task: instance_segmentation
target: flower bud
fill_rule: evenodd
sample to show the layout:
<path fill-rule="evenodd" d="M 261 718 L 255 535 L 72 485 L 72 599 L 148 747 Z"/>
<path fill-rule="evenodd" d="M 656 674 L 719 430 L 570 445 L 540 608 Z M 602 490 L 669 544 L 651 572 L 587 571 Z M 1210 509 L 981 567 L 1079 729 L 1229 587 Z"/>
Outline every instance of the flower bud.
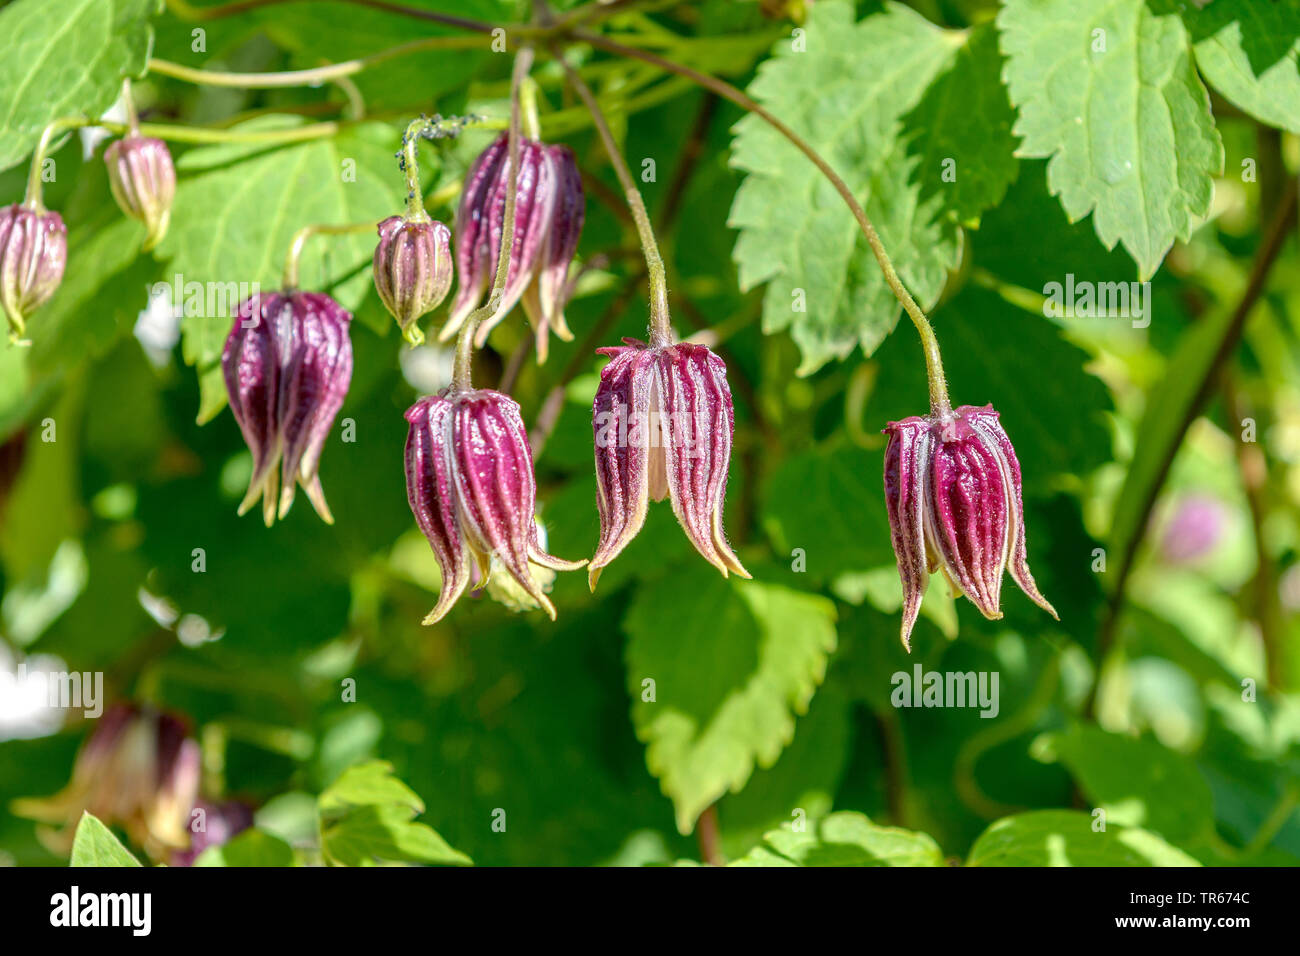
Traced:
<path fill-rule="evenodd" d="M 442 581 L 438 603 L 422 623 L 433 624 L 446 614 L 471 581 L 471 560 L 476 567 L 481 587 L 489 581 L 494 565 L 505 570 L 517 585 L 554 620 L 557 612 L 532 572 L 531 563 L 555 570 L 576 570 L 584 562 L 568 562 L 548 554 L 539 543 L 535 519 L 536 489 L 531 452 L 517 402 L 496 390 L 449 390 L 420 399 L 404 414 L 410 426 L 405 453 L 408 500 L 419 527 L 428 540 L 441 569 Z"/>
<path fill-rule="evenodd" d="M 910 651 L 910 638 L 929 574 L 941 568 L 955 591 L 966 595 L 988 620 L 1001 618 L 1000 591 L 1005 570 L 1031 600 L 1057 618 L 1055 610 L 1039 592 L 1027 565 L 1020 467 L 1011 443 L 998 420 L 998 413 L 989 407 L 962 406 L 944 415 L 915 416 L 887 425 L 884 484 L 892 541 L 903 586 L 902 642 Z"/>
<path fill-rule="evenodd" d="M 585 209 L 581 180 L 572 151 L 566 146 L 520 140 L 515 219 L 507 280 L 498 310 L 481 323 L 475 340 L 481 348 L 491 330 L 520 299 L 536 333 L 538 361 L 546 359 L 550 330 L 566 341 L 574 338 L 563 317 L 569 265 L 574 256 L 583 225 Z M 455 223 L 455 253 L 460 286 L 441 336 L 444 341 L 454 336 L 468 315 L 480 306 L 493 284 L 500 252 L 509 175 L 508 138 L 503 134 L 476 159 L 466 178 Z"/>
<path fill-rule="evenodd" d="M 123 826 L 131 840 L 157 859 L 189 845 L 188 818 L 197 798 L 200 776 L 200 754 L 198 744 L 190 738 L 184 721 L 177 716 L 134 704 L 116 704 L 104 713 L 75 760 L 72 779 L 64 790 L 50 798 L 15 801 L 15 812 L 51 824 L 62 824 L 62 830 L 41 832 L 42 839 L 56 852 L 68 852 L 82 812 L 89 812 L 106 824 Z"/>
<path fill-rule="evenodd" d="M 39 212 L 25 205 L 15 204 L 0 210 L 0 301 L 8 320 L 12 341 L 24 335 L 26 317 L 50 299 L 60 284 L 64 271 L 67 255 L 66 228 L 58 212 Z"/>
<path fill-rule="evenodd" d="M 405 338 L 414 346 L 423 342 L 424 337 L 417 324 L 418 319 L 438 306 L 449 292 L 453 273 L 449 229 L 441 223 L 427 219 L 421 221 L 392 216 L 378 224 L 379 241 L 374 251 L 373 270 L 376 289 L 385 306 L 397 320 Z"/>
<path fill-rule="evenodd" d="M 283 520 L 294 501 L 295 483 L 301 485 L 319 516 L 328 523 L 333 522 L 317 473 L 322 448 L 349 387 L 353 364 L 349 332 L 350 314 L 325 293 L 293 292 L 254 295 L 239 306 L 221 361 L 231 409 L 253 457 L 253 474 L 238 514 L 245 514 L 261 497 L 265 522 L 269 528 L 277 516 Z"/>
<path fill-rule="evenodd" d="M 726 576 L 730 572 L 750 577 L 726 541 L 722 520 L 734 426 L 734 412 L 724 361 L 704 346 L 686 343 L 654 347 L 633 339 L 624 339 L 625 346 L 597 350 L 613 357 L 602 373 L 593 406 L 600 540 L 589 567 L 589 584 L 594 591 L 601 569 L 611 562 L 643 526 L 649 499 L 671 498 L 672 508 L 688 538 L 700 554 Z"/>
<path fill-rule="evenodd" d="M 112 193 L 122 212 L 146 225 L 147 233 L 142 249 L 149 252 L 161 241 L 167 231 L 176 185 L 174 164 L 166 144 L 161 140 L 130 134 L 109 145 L 104 156 Z"/>

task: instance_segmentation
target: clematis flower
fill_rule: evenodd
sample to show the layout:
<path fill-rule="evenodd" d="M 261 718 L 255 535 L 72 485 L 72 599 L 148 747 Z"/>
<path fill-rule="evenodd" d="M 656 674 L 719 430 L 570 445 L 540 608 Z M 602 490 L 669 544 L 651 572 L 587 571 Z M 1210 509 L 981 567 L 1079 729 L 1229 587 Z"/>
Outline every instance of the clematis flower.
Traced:
<path fill-rule="evenodd" d="M 475 342 L 481 347 L 492 330 L 520 299 L 536 334 L 538 362 L 546 361 L 550 331 L 567 342 L 573 338 L 562 313 L 567 293 L 566 279 L 581 233 L 585 213 L 583 189 L 573 154 L 569 147 L 522 139 L 519 145 L 519 167 L 510 265 L 502 298 L 497 311 L 479 324 Z M 468 315 L 482 304 L 495 276 L 501 244 L 509 176 L 508 137 L 503 133 L 477 158 L 467 174 L 455 222 L 455 256 L 460 285 L 440 337 L 445 341 L 454 336 Z"/>
<path fill-rule="evenodd" d="M 61 283 L 67 259 L 66 227 L 58 212 L 42 212 L 26 205 L 14 204 L 0 210 L 0 301 L 9 323 L 11 340 L 18 341 L 24 333 L 26 317 L 50 299 Z"/>
<path fill-rule="evenodd" d="M 1001 618 L 1000 594 L 1004 570 L 1008 572 L 1026 595 L 1054 617 L 1058 616 L 1049 602 L 1040 594 L 1027 565 L 1020 468 L 1012 444 L 998 421 L 998 413 L 991 407 L 962 406 L 944 415 L 915 416 L 887 425 L 884 481 L 886 504 L 903 591 L 902 641 L 907 649 L 929 574 L 940 568 L 956 591 L 965 594 L 987 619 Z"/>
<path fill-rule="evenodd" d="M 162 240 L 167 230 L 176 187 L 175 169 L 170 152 L 162 140 L 132 134 L 115 141 L 107 148 L 104 155 L 111 192 L 124 213 L 144 224 L 148 230 L 142 251 L 150 251 Z"/>
<path fill-rule="evenodd" d="M 317 473 L 322 448 L 349 387 L 353 364 L 349 334 L 350 314 L 325 293 L 291 292 L 254 295 L 240 305 L 224 348 L 221 362 L 232 411 L 253 457 L 253 471 L 246 496 L 238 509 L 242 516 L 261 498 L 266 525 L 286 516 L 295 498 L 295 484 L 301 485 L 319 516 L 328 523 L 333 522 Z"/>
<path fill-rule="evenodd" d="M 589 584 L 594 591 L 600 573 L 642 528 L 649 500 L 670 497 L 675 515 L 696 550 L 726 576 L 729 571 L 750 577 L 726 541 L 722 519 L 734 427 L 734 411 L 724 361 L 704 346 L 686 343 L 652 346 L 634 339 L 624 339 L 625 346 L 598 349 L 613 358 L 602 371 L 593 406 L 600 540 L 589 567 Z"/>
<path fill-rule="evenodd" d="M 554 620 L 557 612 L 533 572 L 530 563 L 556 570 L 576 570 L 586 562 L 568 562 L 548 554 L 539 542 L 535 519 L 536 489 L 532 456 L 517 402 L 494 390 L 452 389 L 420 399 L 404 414 L 410 426 L 405 452 L 408 500 L 418 525 L 429 542 L 441 570 L 442 584 L 437 606 L 423 619 L 426 625 L 435 623 L 447 613 L 470 582 L 473 562 L 481 586 L 487 584 L 495 564 Z"/>
<path fill-rule="evenodd" d="M 118 703 L 106 711 L 76 757 L 71 781 L 65 789 L 50 798 L 18 800 L 14 804 L 15 814 L 62 827 L 58 829 L 38 829 L 38 833 L 53 852 L 70 852 L 74 832 L 83 812 L 89 812 L 108 825 L 122 825 L 131 840 L 158 859 L 173 850 L 189 846 L 188 819 L 197 799 L 200 777 L 200 754 L 198 745 L 189 735 L 182 718 L 141 705 Z"/>
<path fill-rule="evenodd" d="M 409 219 L 399 216 L 392 216 L 378 224 L 379 241 L 374 251 L 373 272 L 376 289 L 385 306 L 396 319 L 407 341 L 414 345 L 422 344 L 424 337 L 417 324 L 418 319 L 440 305 L 450 290 L 453 274 L 449 229 L 443 224 L 429 219 Z"/>

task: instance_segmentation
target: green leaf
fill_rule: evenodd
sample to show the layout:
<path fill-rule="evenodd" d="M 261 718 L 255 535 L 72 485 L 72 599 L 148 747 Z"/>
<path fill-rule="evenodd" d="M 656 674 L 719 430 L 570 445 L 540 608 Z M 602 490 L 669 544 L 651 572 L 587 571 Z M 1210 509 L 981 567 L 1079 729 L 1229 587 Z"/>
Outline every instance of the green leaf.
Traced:
<path fill-rule="evenodd" d="M 15 165 L 33 150 L 46 124 L 65 115 L 99 117 L 119 96 L 123 76 L 142 76 L 152 41 L 151 16 L 160 10 L 163 0 L 19 0 L 0 11 L 0 35 L 6 38 L 5 56 L 0 60 L 0 170 Z"/>
<path fill-rule="evenodd" d="M 284 260 L 294 234 L 305 225 L 377 222 L 401 207 L 403 181 L 392 155 L 400 137 L 388 126 L 367 122 L 330 137 L 275 148 L 246 144 L 224 144 L 189 150 L 178 163 L 181 176 L 171 228 L 158 254 L 170 258 L 168 275 L 180 275 L 184 284 L 183 351 L 186 362 L 196 366 L 203 384 L 202 405 L 203 421 L 211 419 L 223 405 L 220 377 L 214 374 L 239 301 L 257 287 L 265 291 L 281 288 Z M 328 291 L 346 308 L 356 309 L 370 287 L 369 263 L 376 241 L 373 229 L 352 234 L 309 238 L 301 260 L 300 285 L 306 289 Z M 275 115 L 256 118 L 234 128 L 248 132 L 282 130 L 302 125 L 298 117 Z"/>
<path fill-rule="evenodd" d="M 1194 4 L 1185 5 L 1182 15 L 1193 37 L 1197 65 L 1208 82 L 1233 104 L 1265 123 L 1300 133 L 1300 7 L 1293 3 L 1261 3 L 1254 0 L 1218 0 L 1202 8 Z"/>
<path fill-rule="evenodd" d="M 875 825 L 862 813 L 844 811 L 830 814 L 822 820 L 807 822 L 805 831 L 795 832 L 788 826 L 766 833 L 762 844 L 731 866 L 910 866 L 943 866 L 943 854 L 936 842 L 928 834 L 898 828 Z"/>
<path fill-rule="evenodd" d="M 70 865 L 74 867 L 140 867 L 140 863 L 99 819 L 88 812 L 84 812 L 75 832 Z"/>
<path fill-rule="evenodd" d="M 30 365 L 35 373 L 75 367 L 83 358 L 105 354 L 122 335 L 131 331 L 140 311 L 147 306 L 149 285 L 158 276 L 158 263 L 139 254 L 144 228 L 112 207 L 107 217 L 99 217 L 95 223 L 73 230 L 69 240 L 69 267 L 53 299 L 35 314 L 30 325 L 33 341 Z"/>
<path fill-rule="evenodd" d="M 237 835 L 225 844 L 207 847 L 192 864 L 199 867 L 289 867 L 294 865 L 294 853 L 292 847 L 281 839 L 257 829 L 249 829 Z"/>
<path fill-rule="evenodd" d="M 419 796 L 404 783 L 393 775 L 393 768 L 388 762 L 376 760 L 357 765 L 346 770 L 320 795 L 318 803 L 322 813 L 352 807 L 379 804 L 392 804 L 408 808 L 414 816 L 424 812 L 425 806 Z"/>
<path fill-rule="evenodd" d="M 322 851 L 328 860 L 338 865 L 369 866 L 384 862 L 402 862 L 441 865 L 471 865 L 469 857 L 451 848 L 437 832 L 427 825 L 413 822 L 415 817 L 424 811 L 424 804 L 412 790 L 392 775 L 392 766 L 382 761 L 372 761 L 350 769 L 321 794 L 318 805 L 320 811 Z"/>
<path fill-rule="evenodd" d="M 845 571 L 861 571 L 895 563 L 883 494 L 883 450 L 869 451 L 853 445 L 844 445 L 830 449 L 820 449 L 788 458 L 771 478 L 765 498 L 762 520 L 778 554 L 785 558 L 802 549 L 807 573 L 813 581 L 823 582 Z"/>
<path fill-rule="evenodd" d="M 647 745 L 646 763 L 675 807 L 678 830 L 689 834 L 700 813 L 727 791 L 740 791 L 756 767 L 771 767 L 795 733 L 795 714 L 803 714 L 824 676 L 829 653 L 836 647 L 834 604 L 825 598 L 774 585 L 722 578 L 692 564 L 665 578 L 641 587 L 623 623 L 629 638 L 626 653 L 628 687 L 633 698 L 632 718 L 638 737 Z M 647 700 L 646 680 L 654 681 L 654 700 Z"/>
<path fill-rule="evenodd" d="M 1108 249 L 1120 241 L 1138 264 L 1143 279 L 1154 273 L 1176 238 L 1186 239 L 1209 211 L 1213 192 L 1212 175 L 1222 169 L 1224 150 L 1210 111 L 1208 95 L 1192 67 L 1188 33 L 1171 4 L 1158 0 L 1010 0 L 997 17 L 1008 62 L 1005 75 L 1020 117 L 1014 132 L 1022 138 L 1019 156 L 1049 158 L 1048 185 L 1073 221 L 1092 213 L 1097 234 Z"/>
<path fill-rule="evenodd" d="M 944 31 L 898 3 L 855 24 L 850 3 L 826 0 L 812 8 L 805 30 L 803 53 L 784 39 L 749 88 L 749 93 L 789 125 L 830 163 L 864 206 L 905 284 L 925 307 L 934 303 L 961 251 L 959 221 L 970 219 L 999 199 L 1014 174 L 1008 110 L 998 79 L 1000 61 L 987 31 Z M 857 344 L 870 355 L 894 327 L 900 310 L 852 215 L 823 175 L 792 145 L 758 117 L 750 115 L 736 124 L 731 163 L 749 173 L 735 198 L 728 224 L 741 230 L 733 252 L 744 290 L 766 281 L 763 327 L 766 333 L 789 329 L 802 354 L 801 374 L 808 374 L 833 358 L 846 356 Z M 945 182 L 946 160 L 953 160 L 956 183 Z"/>
<path fill-rule="evenodd" d="M 762 839 L 765 833 L 795 819 L 818 819 L 831 811 L 835 794 L 848 761 L 851 732 L 851 710 L 849 698 L 841 688 L 828 681 L 815 695 L 806 714 L 798 721 L 794 738 L 770 769 L 756 771 L 740 792 L 724 796 L 719 803 L 718 815 L 724 850 L 730 855 L 740 855 Z"/>
<path fill-rule="evenodd" d="M 77 536 L 83 523 L 80 503 L 79 438 L 85 400 L 85 382 L 77 382 L 63 392 L 44 421 L 37 423 L 28 442 L 17 481 L 0 507 L 0 561 L 11 585 L 43 574 L 63 541 Z"/>
<path fill-rule="evenodd" d="M 998 36 L 992 22 L 972 29 L 965 44 L 957 49 L 951 68 L 932 83 L 916 110 L 905 118 L 906 129 L 916 131 L 920 160 L 917 169 L 923 201 L 940 194 L 946 210 L 960 222 L 977 221 L 984 211 L 998 205 L 1017 176 L 1016 141 L 1012 129 L 1015 116 L 1000 76 L 1004 62 L 998 48 Z"/>
<path fill-rule="evenodd" d="M 396 805 L 368 805 L 351 811 L 336 821 L 322 825 L 322 849 L 328 859 L 337 864 L 348 866 L 368 866 L 383 862 L 403 862 L 437 865 L 471 865 L 469 857 L 451 848 L 437 832 L 427 825 L 413 822 L 409 810 Z"/>
<path fill-rule="evenodd" d="M 1191 760 L 1151 740 L 1107 733 L 1096 727 L 1079 725 L 1062 734 L 1049 735 L 1037 747 L 1063 761 L 1093 804 L 1105 810 L 1108 823 L 1145 827 L 1172 841 L 1180 843 L 1205 837 L 1213 826 L 1213 800 L 1209 785 Z"/>
<path fill-rule="evenodd" d="M 1109 823 L 1104 831 L 1094 831 L 1092 817 L 1082 812 L 1061 810 L 1041 810 L 1008 817 L 989 825 L 972 847 L 966 863 L 971 866 L 1200 866 L 1197 861 L 1152 833 L 1138 828 Z"/>

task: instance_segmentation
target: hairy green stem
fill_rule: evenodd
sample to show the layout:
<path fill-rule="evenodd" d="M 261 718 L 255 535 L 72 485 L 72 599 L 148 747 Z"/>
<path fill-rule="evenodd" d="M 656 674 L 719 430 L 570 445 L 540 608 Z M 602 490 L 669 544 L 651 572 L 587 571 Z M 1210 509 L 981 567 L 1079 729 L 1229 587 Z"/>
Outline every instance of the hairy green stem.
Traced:
<path fill-rule="evenodd" d="M 616 55 L 637 59 L 687 78 L 763 119 L 802 152 L 830 182 L 850 209 L 875 257 L 889 287 L 912 321 L 921 339 L 927 368 L 931 410 L 934 415 L 950 414 L 951 406 L 937 338 L 927 318 L 901 281 L 870 219 L 845 182 L 816 150 L 781 120 L 739 89 L 717 78 L 649 52 L 621 44 L 585 30 L 576 29 L 570 32 L 574 38 Z"/>
<path fill-rule="evenodd" d="M 401 44 L 372 54 L 315 68 L 274 72 L 238 73 L 192 68 L 166 60 L 153 58 L 148 61 L 148 71 L 199 85 L 248 89 L 263 89 L 315 85 L 354 75 L 387 60 L 429 50 L 480 49 L 485 42 L 476 36 L 440 36 L 426 38 Z"/>
<path fill-rule="evenodd" d="M 376 227 L 373 222 L 345 224 L 312 224 L 299 229 L 292 239 L 286 256 L 283 274 L 284 291 L 296 290 L 299 286 L 299 263 L 304 246 L 308 239 L 315 235 L 343 235 L 372 230 Z"/>
<path fill-rule="evenodd" d="M 406 218 L 413 222 L 427 222 L 430 218 L 425 210 L 419 174 L 418 157 L 418 147 L 421 131 L 426 124 L 425 118 L 421 117 L 408 124 L 403 136 L 403 169 L 405 176 L 407 189 L 406 208 Z"/>
<path fill-rule="evenodd" d="M 647 210 L 595 96 L 578 74 L 557 51 L 553 51 L 566 72 L 567 78 L 592 115 L 592 120 L 622 187 L 636 226 L 646 262 L 650 299 L 650 339 L 653 346 L 671 345 L 672 335 L 668 306 L 666 272 Z"/>
<path fill-rule="evenodd" d="M 516 209 L 521 130 L 520 103 L 520 88 L 531 67 L 533 60 L 533 48 L 525 45 L 516 56 L 512 73 L 510 104 L 511 114 L 508 136 L 508 176 L 499 253 L 494 279 L 488 301 L 469 315 L 459 331 L 453 368 L 452 389 L 458 392 L 469 391 L 472 387 L 471 377 L 474 336 L 478 326 L 483 319 L 495 314 L 500 307 L 509 272 L 512 250 Z"/>

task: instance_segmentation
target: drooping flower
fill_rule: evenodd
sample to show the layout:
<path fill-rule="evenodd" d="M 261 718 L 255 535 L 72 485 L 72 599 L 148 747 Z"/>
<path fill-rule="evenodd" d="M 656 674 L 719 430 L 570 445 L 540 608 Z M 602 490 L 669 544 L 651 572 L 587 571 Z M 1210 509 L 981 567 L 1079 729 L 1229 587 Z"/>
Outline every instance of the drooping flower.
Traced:
<path fill-rule="evenodd" d="M 111 191 L 122 212 L 146 225 L 147 234 L 142 249 L 148 252 L 161 241 L 167 230 L 176 187 L 175 169 L 170 152 L 162 140 L 130 134 L 109 145 L 104 156 Z"/>
<path fill-rule="evenodd" d="M 726 576 L 729 571 L 750 577 L 726 541 L 722 521 L 734 425 L 734 411 L 724 361 L 704 346 L 686 343 L 650 347 L 636 339 L 624 339 L 625 346 L 598 349 L 613 359 L 603 368 L 593 406 L 600 540 L 589 566 L 589 582 L 593 591 L 602 569 L 620 553 L 643 526 L 649 501 L 670 497 L 674 512 L 695 549 Z"/>
<path fill-rule="evenodd" d="M 1020 468 L 1012 444 L 998 421 L 998 413 L 991 407 L 962 406 L 946 414 L 910 417 L 887 425 L 884 481 L 887 510 L 903 591 L 902 641 L 907 649 L 929 574 L 940 568 L 956 591 L 965 594 L 987 619 L 1001 618 L 1000 594 L 1004 570 L 1008 572 L 1030 599 L 1056 618 L 1052 605 L 1040 594 L 1027 565 Z"/>
<path fill-rule="evenodd" d="M 58 212 L 41 212 L 24 204 L 13 204 L 0 211 L 0 302 L 9 323 L 11 340 L 18 340 L 25 333 L 25 318 L 51 298 L 62 280 L 67 258 L 66 226 Z"/>
<path fill-rule="evenodd" d="M 519 167 L 510 265 L 502 298 L 496 313 L 485 318 L 478 327 L 476 341 L 481 348 L 491 331 L 520 299 L 536 334 L 538 361 L 546 360 L 549 331 L 567 342 L 573 338 L 564 318 L 567 273 L 577 247 L 585 216 L 583 184 L 570 148 L 524 139 L 519 142 Z M 459 287 L 441 336 L 444 341 L 454 336 L 470 313 L 481 305 L 492 286 L 500 253 L 509 178 L 508 141 L 504 133 L 475 160 L 467 175 L 456 218 L 454 241 Z"/>
<path fill-rule="evenodd" d="M 254 459 L 248 491 L 238 510 L 242 516 L 261 498 L 266 525 L 287 515 L 295 495 L 295 484 L 301 485 L 319 516 L 328 523 L 333 522 L 317 473 L 323 445 L 349 388 L 353 364 L 349 328 L 351 315 L 327 294 L 292 291 L 285 293 L 255 294 L 239 306 L 221 358 L 231 409 Z"/>
<path fill-rule="evenodd" d="M 122 825 L 131 840 L 158 859 L 174 850 L 189 846 L 188 819 L 197 799 L 200 779 L 200 753 L 182 718 L 142 705 L 119 703 L 106 710 L 76 758 L 71 781 L 60 793 L 48 798 L 19 800 L 14 803 L 14 813 L 60 827 L 37 830 L 43 841 L 56 853 L 70 850 L 75 829 L 83 813 L 88 811 L 107 825 Z"/>
<path fill-rule="evenodd" d="M 190 841 L 187 849 L 172 851 L 168 865 L 185 867 L 192 866 L 202 852 L 210 847 L 223 845 L 242 832 L 252 827 L 254 820 L 253 810 L 249 805 L 237 800 L 215 802 L 200 798 L 189 815 L 189 825 Z"/>
<path fill-rule="evenodd" d="M 404 414 L 410 426 L 405 452 L 408 500 L 418 525 L 429 542 L 440 567 L 442 581 L 438 604 L 423 620 L 426 625 L 435 623 L 446 614 L 471 581 L 471 560 L 477 568 L 480 585 L 486 584 L 492 572 L 494 558 L 516 584 L 554 620 L 556 610 L 530 568 L 530 562 L 554 570 L 576 570 L 585 562 L 568 562 L 548 554 L 539 543 L 535 522 L 536 487 L 530 446 L 516 401 L 494 390 L 452 389 L 419 400 Z"/>
<path fill-rule="evenodd" d="M 445 298 L 451 288 L 453 272 L 449 230 L 444 224 L 427 218 L 419 219 L 392 216 L 378 224 L 379 241 L 374 251 L 373 270 L 376 289 L 385 306 L 397 320 L 405 338 L 413 345 L 422 344 L 424 337 L 417 323 L 419 318 L 436 308 Z"/>

